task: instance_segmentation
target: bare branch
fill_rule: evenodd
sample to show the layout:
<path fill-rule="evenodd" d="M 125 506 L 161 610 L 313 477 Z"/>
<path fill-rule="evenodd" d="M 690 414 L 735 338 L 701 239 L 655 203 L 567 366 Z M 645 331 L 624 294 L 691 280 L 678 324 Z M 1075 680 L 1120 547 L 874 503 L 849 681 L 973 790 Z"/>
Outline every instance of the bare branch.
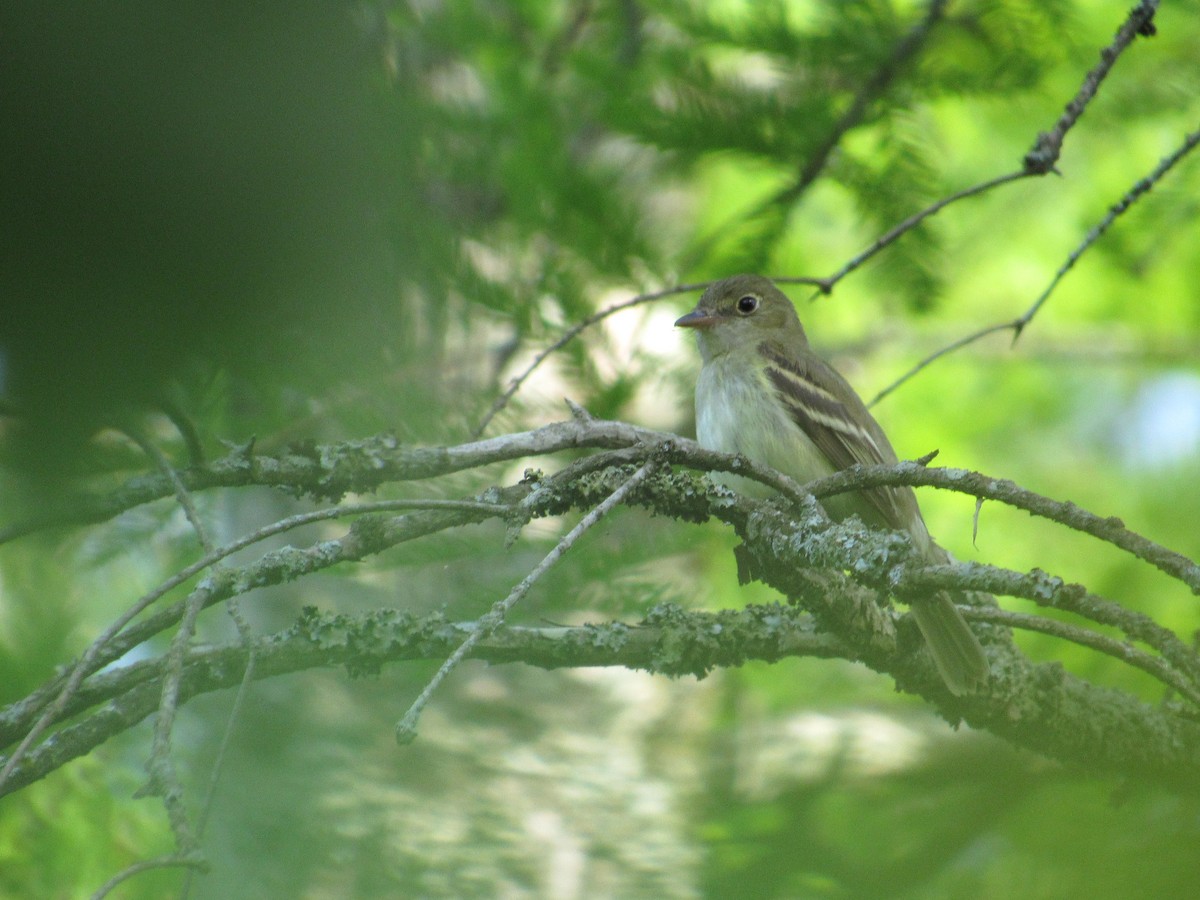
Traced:
<path fill-rule="evenodd" d="M 1119 57 L 1138 35 L 1149 36 L 1154 34 L 1153 18 L 1159 5 L 1159 0 L 1142 0 L 1129 13 L 1127 18 L 1118 30 L 1112 42 L 1100 52 L 1100 62 L 1088 72 L 1079 90 L 1069 103 L 1051 131 L 1040 133 L 1033 147 L 1024 159 L 1025 169 L 1033 174 L 1045 174 L 1054 170 L 1066 134 L 1079 119 Z"/>
<path fill-rule="evenodd" d="M 1073 267 L 1077 261 L 1107 230 L 1117 218 L 1131 207 L 1140 197 L 1146 193 L 1200 142 L 1200 128 L 1186 136 L 1182 144 L 1173 153 L 1161 160 L 1152 172 L 1134 184 L 1097 224 L 1090 229 L 1084 239 L 1069 255 L 1067 259 L 1059 268 L 1048 286 L 1025 313 L 1009 324 L 1014 331 L 1014 342 L 1020 337 L 1024 329 L 1038 312 L 1062 279 Z"/>
<path fill-rule="evenodd" d="M 527 366 L 510 382 L 509 386 L 493 403 L 471 435 L 473 440 L 479 438 L 493 419 L 507 404 L 533 372 L 551 355 L 559 350 L 585 330 L 616 313 L 670 296 L 704 290 L 708 285 L 708 281 L 694 284 L 686 284 L 636 296 L 607 307 L 585 318 L 568 329 L 554 342 L 541 350 Z"/>
<path fill-rule="evenodd" d="M 1138 180 L 1089 232 L 1060 267 L 1045 290 L 1023 314 L 1015 319 L 985 327 L 929 355 L 877 394 L 868 405 L 873 406 L 935 361 L 951 353 L 970 345 L 991 334 L 1004 331 L 1012 331 L 1014 343 L 1020 336 L 1026 327 L 1043 306 L 1062 279 L 1074 266 L 1078 260 L 1107 230 L 1118 217 L 1129 209 L 1139 198 L 1145 194 L 1200 142 L 1200 128 L 1186 136 L 1179 148 L 1161 161 L 1150 174 Z"/>
<path fill-rule="evenodd" d="M 167 477 L 174 491 L 176 498 L 186 517 L 196 534 L 200 544 L 206 553 L 211 554 L 215 549 L 207 529 L 196 508 L 190 493 L 180 478 L 176 469 L 157 446 L 136 427 L 127 426 L 122 429 L 151 460 L 157 469 Z"/>
<path fill-rule="evenodd" d="M 847 262 L 835 272 L 827 277 L 808 281 L 817 284 L 823 294 L 829 294 L 835 285 L 846 276 L 857 269 L 872 257 L 924 221 L 955 202 L 978 195 L 1002 185 L 1028 177 L 1030 173 L 1023 171 L 1014 171 L 979 183 L 951 194 L 933 203 L 899 223 L 877 239 L 871 245 Z"/>
<path fill-rule="evenodd" d="M 1006 322 L 985 327 L 942 348 L 924 358 L 901 376 L 878 392 L 867 404 L 868 408 L 873 407 L 905 383 L 913 378 L 930 365 L 943 357 L 972 344 L 991 334 L 1012 330 L 1013 322 Z"/>
<path fill-rule="evenodd" d="M 1101 81 L 1136 35 L 1151 33 L 1153 16 L 1159 0 L 1144 0 L 1132 10 L 1111 44 L 1101 52 L 1101 62 L 1088 74 L 1076 95 L 1069 101 L 1063 114 L 1050 131 L 1040 133 L 1033 149 L 1025 156 L 1021 170 L 1001 175 L 959 191 L 939 200 L 893 227 L 867 248 L 825 279 L 815 279 L 821 293 L 828 294 L 839 281 L 921 222 L 957 201 L 980 194 L 1007 183 L 1032 176 L 1044 175 L 1054 171 L 1066 135 L 1094 97 Z M 879 394 L 873 404 L 934 359 L 997 330 L 1014 327 L 1011 323 L 986 329 L 961 343 L 937 354 L 924 362 L 902 380 Z"/>

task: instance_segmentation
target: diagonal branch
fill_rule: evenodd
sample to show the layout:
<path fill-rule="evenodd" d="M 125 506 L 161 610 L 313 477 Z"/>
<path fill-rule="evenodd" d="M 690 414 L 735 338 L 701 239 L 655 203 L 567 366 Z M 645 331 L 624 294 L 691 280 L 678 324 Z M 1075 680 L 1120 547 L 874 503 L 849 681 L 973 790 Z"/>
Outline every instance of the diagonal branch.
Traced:
<path fill-rule="evenodd" d="M 981 194 L 1008 183 L 1029 177 L 1030 173 L 1022 169 L 992 178 L 958 191 L 940 199 L 895 225 L 862 251 L 829 276 L 817 279 L 800 279 L 778 278 L 774 280 L 784 283 L 815 283 L 821 294 L 830 294 L 837 283 L 906 233 L 953 203 Z"/>
<path fill-rule="evenodd" d="M 1159 5 L 1159 0 L 1140 0 L 1137 6 L 1131 9 L 1125 21 L 1118 30 L 1112 42 L 1100 52 L 1100 61 L 1087 74 L 1078 92 L 1067 105 L 1052 130 L 1040 133 L 1034 145 L 1024 159 L 1025 168 L 1033 174 L 1044 174 L 1054 171 L 1066 133 L 1074 126 L 1096 94 L 1101 83 L 1109 73 L 1119 57 L 1137 36 L 1152 36 L 1155 32 L 1153 18 Z"/>
<path fill-rule="evenodd" d="M 619 312 L 669 296 L 703 290 L 708 286 L 708 282 L 685 284 L 650 293 L 642 294 L 609 306 L 586 317 L 569 328 L 556 340 L 541 350 L 527 366 L 512 380 L 507 388 L 493 403 L 471 434 L 472 439 L 478 439 L 493 419 L 511 400 L 524 383 L 548 357 L 559 350 L 588 328 Z"/>
<path fill-rule="evenodd" d="M 944 197 L 896 225 L 831 275 L 815 280 L 821 294 L 829 294 L 838 282 L 917 225 L 953 203 L 980 194 L 1007 183 L 1028 177 L 1044 175 L 1054 171 L 1067 133 L 1082 115 L 1087 106 L 1094 98 L 1101 82 L 1136 36 L 1154 34 L 1152 21 L 1159 0 L 1143 0 L 1129 15 L 1118 31 L 1112 43 L 1101 51 L 1101 62 L 1089 72 L 1076 94 L 1067 104 L 1063 113 L 1050 131 L 1039 133 L 1036 143 L 1022 161 L 1022 168 L 984 181 Z M 965 341 L 969 343 L 995 330 L 1012 327 L 1007 324 L 993 327 Z M 876 402 L 893 388 L 889 388 L 871 402 Z M 814 279 L 795 279 L 803 283 L 814 283 Z"/>
<path fill-rule="evenodd" d="M 930 0 L 923 17 L 893 48 L 889 55 L 865 81 L 856 93 L 852 102 L 801 169 L 796 181 L 769 200 L 752 217 L 773 206 L 792 203 L 805 192 L 825 168 L 829 158 L 847 133 L 863 121 L 871 104 L 881 97 L 907 63 L 921 50 L 934 26 L 944 17 L 947 0 Z"/>
<path fill-rule="evenodd" d="M 416 736 L 416 722 L 433 693 L 444 679 L 480 641 L 494 633 L 504 622 L 505 618 L 532 587 L 582 536 L 616 506 L 624 501 L 627 495 L 654 470 L 654 462 L 647 462 L 582 518 L 503 600 L 497 602 L 462 643 L 443 664 L 396 726 L 396 740 L 402 744 L 412 743 Z"/>
<path fill-rule="evenodd" d="M 1068 256 L 1044 290 L 1027 310 L 1015 319 L 990 325 L 960 339 L 926 357 L 878 393 L 868 405 L 873 406 L 937 360 L 970 345 L 987 336 L 998 332 L 1012 331 L 1014 343 L 1041 309 L 1062 280 L 1086 251 L 1104 234 L 1117 218 L 1130 208 L 1200 143 L 1200 128 L 1186 135 L 1181 144 L 1173 153 L 1162 159 L 1150 173 L 1137 181 L 1108 211 L 1102 219 L 1090 229 L 1081 242 Z"/>
<path fill-rule="evenodd" d="M 1014 332 L 1014 342 L 1020 337 L 1024 329 L 1043 306 L 1064 276 L 1070 271 L 1081 256 L 1102 236 L 1118 217 L 1124 213 L 1156 184 L 1179 162 L 1200 143 L 1200 127 L 1189 134 L 1174 152 L 1161 160 L 1149 174 L 1136 182 L 1117 203 L 1111 206 L 1103 218 L 1089 230 L 1082 242 L 1071 252 L 1057 271 L 1049 284 L 1025 313 L 1012 322 L 1010 326 Z"/>

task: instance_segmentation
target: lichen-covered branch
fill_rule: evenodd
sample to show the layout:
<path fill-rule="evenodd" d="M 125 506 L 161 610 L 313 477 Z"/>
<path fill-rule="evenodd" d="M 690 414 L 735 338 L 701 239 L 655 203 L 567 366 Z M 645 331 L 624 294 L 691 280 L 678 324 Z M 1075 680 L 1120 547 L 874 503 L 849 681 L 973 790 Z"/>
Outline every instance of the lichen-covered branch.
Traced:
<path fill-rule="evenodd" d="M 665 605 L 652 609 L 640 624 L 614 622 L 572 628 L 503 626 L 471 648 L 470 658 L 497 664 L 519 662 L 547 669 L 586 666 L 620 666 L 673 676 L 706 674 L 715 668 L 738 665 L 752 659 L 771 662 L 793 656 L 846 657 L 850 651 L 838 639 L 817 629 L 809 616 L 792 607 L 774 605 L 707 613 Z M 477 622 L 451 622 L 439 613 L 419 616 L 388 608 L 358 616 L 326 615 L 309 608 L 290 629 L 254 642 L 256 679 L 325 667 L 343 667 L 354 677 L 377 673 L 385 664 L 446 657 L 479 627 Z M 155 710 L 164 661 L 160 659 L 133 664 L 95 678 L 80 693 L 80 703 L 96 709 L 80 721 L 61 730 L 53 743 L 44 744 L 28 756 L 0 794 L 14 791 L 46 775 L 142 720 Z M 247 648 L 234 643 L 190 652 L 181 685 L 181 699 L 238 686 L 245 669 Z"/>
<path fill-rule="evenodd" d="M 714 516 L 730 524 L 744 541 L 756 574 L 814 617 L 777 606 L 714 614 L 657 607 L 644 622 L 571 629 L 499 629 L 471 651 L 475 658 L 544 666 L 621 665 L 667 674 L 700 673 L 754 659 L 775 660 L 787 655 L 839 656 L 859 660 L 894 679 L 900 689 L 923 696 L 951 722 L 964 721 L 1053 758 L 1099 771 L 1127 773 L 1163 781 L 1195 780 L 1200 773 L 1200 728 L 1194 710 L 1179 701 L 1151 707 L 1132 696 L 1071 677 L 1055 664 L 1034 664 L 1016 649 L 1002 625 L 976 625 L 993 668 L 986 691 L 956 698 L 940 682 L 911 618 L 879 604 L 880 590 L 995 587 L 1003 571 L 981 566 L 924 567 L 901 535 L 870 532 L 855 521 L 832 524 L 815 502 L 756 502 L 704 483 L 693 474 L 660 468 L 630 491 L 629 502 L 690 522 Z M 188 651 L 180 684 L 181 702 L 198 693 L 237 685 L 253 651 L 256 679 L 317 666 L 341 665 L 356 674 L 412 658 L 445 658 L 477 624 L 451 624 L 442 619 L 382 610 L 357 618 L 323 616 L 310 609 L 290 630 L 252 644 Z M 32 748 L 4 788 L 10 791 L 37 779 L 149 716 L 159 703 L 165 662 L 160 657 L 93 674 L 67 706 L 62 726 L 50 739 Z M 214 576 L 196 589 L 210 592 L 204 605 L 261 585 L 300 578 L 322 568 L 357 559 L 431 531 L 479 520 L 487 512 L 469 507 L 361 520 L 340 539 L 264 555 L 258 562 Z M 590 469 L 582 462 L 551 478 L 531 477 L 510 488 L 489 492 L 492 501 L 533 517 L 591 508 L 628 480 L 633 469 L 625 463 Z M 0 716 L 5 744 L 17 739 L 30 714 Z M 664 458 L 688 449 L 683 443 L 640 447 L 641 456 Z M 1022 578 L 1040 584 L 1038 574 L 1010 573 L 1015 593 Z"/>

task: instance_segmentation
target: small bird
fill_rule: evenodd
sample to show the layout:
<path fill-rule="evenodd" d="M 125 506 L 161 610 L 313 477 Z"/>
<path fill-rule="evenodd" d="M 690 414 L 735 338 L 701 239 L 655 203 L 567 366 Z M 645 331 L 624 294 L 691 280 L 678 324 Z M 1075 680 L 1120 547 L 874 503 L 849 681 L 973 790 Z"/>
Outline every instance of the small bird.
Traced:
<path fill-rule="evenodd" d="M 894 464 L 899 460 L 883 431 L 848 382 L 812 351 L 791 300 L 764 276 L 740 274 L 715 283 L 705 291 L 694 310 L 675 321 L 675 325 L 695 331 L 703 363 L 696 386 L 697 441 L 707 448 L 739 454 L 783 472 L 802 484 L 856 464 Z M 911 609 L 945 684 L 956 696 L 977 691 L 988 678 L 988 662 L 979 642 L 948 595 L 941 592 L 914 602 Z M 867 526 L 905 532 L 928 562 L 945 564 L 951 557 L 931 539 L 910 486 L 877 488 L 827 497 L 821 503 L 835 521 L 857 514 Z M 772 493 L 764 485 L 736 476 L 718 476 L 722 483 L 748 496 L 763 497 Z"/>

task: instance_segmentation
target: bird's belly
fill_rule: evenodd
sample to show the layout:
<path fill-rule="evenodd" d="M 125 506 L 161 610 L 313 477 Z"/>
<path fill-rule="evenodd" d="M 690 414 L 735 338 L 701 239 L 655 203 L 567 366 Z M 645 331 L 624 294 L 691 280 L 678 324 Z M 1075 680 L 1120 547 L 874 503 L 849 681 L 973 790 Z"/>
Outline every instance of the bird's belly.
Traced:
<path fill-rule="evenodd" d="M 776 469 L 803 483 L 834 472 L 833 466 L 789 415 L 771 387 L 767 386 L 754 371 L 745 372 L 723 364 L 721 360 L 711 360 L 702 369 L 697 383 L 696 404 L 698 441 L 703 447 L 730 453 L 739 453 L 757 462 Z M 740 493 L 754 497 L 768 496 L 774 492 L 756 482 L 740 477 L 715 472 L 714 479 Z"/>

